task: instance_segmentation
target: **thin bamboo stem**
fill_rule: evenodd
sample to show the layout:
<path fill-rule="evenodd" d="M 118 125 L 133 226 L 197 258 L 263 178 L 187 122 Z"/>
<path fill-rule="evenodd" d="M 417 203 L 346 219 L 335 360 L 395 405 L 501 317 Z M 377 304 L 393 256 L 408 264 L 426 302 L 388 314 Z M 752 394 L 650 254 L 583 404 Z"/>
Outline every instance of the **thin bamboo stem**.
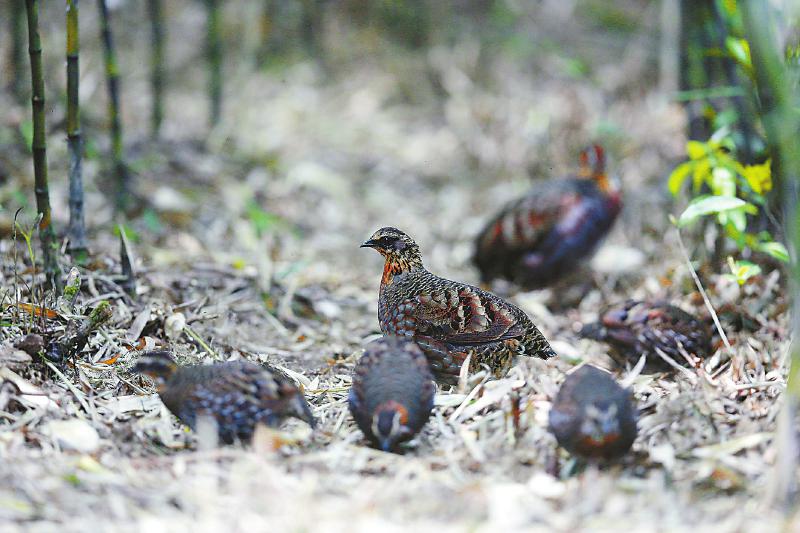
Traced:
<path fill-rule="evenodd" d="M 787 77 L 785 67 L 777 48 L 774 30 L 777 26 L 775 16 L 766 0 L 751 0 L 738 3 L 750 48 L 758 98 L 759 109 L 773 161 L 774 177 L 784 192 L 785 226 L 791 257 L 791 279 L 790 288 L 793 305 L 792 328 L 794 333 L 790 351 L 790 360 L 784 409 L 776 439 L 778 443 L 778 458 L 776 462 L 776 482 L 774 498 L 788 507 L 796 502 L 798 491 L 796 475 L 798 444 L 794 426 L 800 401 L 800 343 L 797 338 L 800 333 L 800 266 L 797 261 L 800 248 L 800 212 L 797 205 L 800 186 L 800 143 L 797 138 L 800 127 L 800 116 L 794 107 L 792 90 Z"/>
<path fill-rule="evenodd" d="M 51 219 L 51 210 L 49 196 L 45 122 L 45 97 L 42 58 L 42 49 L 38 22 L 39 4 L 38 0 L 26 0 L 26 9 L 28 25 L 29 49 L 31 72 L 33 135 L 32 146 L 35 182 L 35 194 L 37 205 L 37 210 L 41 218 L 39 225 L 39 231 L 43 252 L 44 269 L 50 285 L 59 288 L 60 282 L 57 259 L 58 245 Z"/>
<path fill-rule="evenodd" d="M 106 0 L 98 0 L 98 8 L 100 12 L 101 30 L 104 52 L 109 102 L 108 106 L 111 134 L 111 149 L 115 175 L 117 182 L 117 206 L 122 209 L 126 208 L 129 202 L 130 185 L 128 169 L 124 160 L 123 145 L 123 137 L 121 121 L 121 111 L 119 81 L 119 69 L 117 61 L 109 12 Z"/>
<path fill-rule="evenodd" d="M 308 54 L 320 64 L 324 66 L 324 61 L 321 36 L 323 17 L 323 6 L 321 1 L 317 0 L 301 0 L 302 12 L 300 25 L 301 37 Z"/>
<path fill-rule="evenodd" d="M 752 143 L 753 134 L 751 130 L 751 125 L 752 117 L 748 111 L 744 96 L 730 96 L 731 100 L 737 113 L 737 122 L 740 128 L 742 136 L 742 160 L 748 164 L 753 164 Z M 717 44 L 721 50 L 725 50 L 726 44 L 727 25 L 720 7 L 717 2 L 711 2 L 711 8 L 713 13 L 717 36 Z M 726 56 L 720 58 L 723 68 L 724 73 L 728 86 L 741 86 L 735 63 L 732 58 Z"/>
<path fill-rule="evenodd" d="M 277 2 L 274 0 L 263 0 L 261 11 L 259 17 L 259 44 L 256 56 L 256 61 L 258 65 L 264 65 L 269 58 L 274 40 Z"/>
<path fill-rule="evenodd" d="M 163 117 L 163 92 L 165 84 L 164 53 L 164 47 L 165 35 L 163 21 L 163 4 L 161 0 L 148 0 L 148 11 L 151 28 L 151 89 L 152 93 L 151 114 L 151 135 L 153 139 L 159 138 Z"/>
<path fill-rule="evenodd" d="M 206 54 L 209 66 L 209 83 L 208 87 L 210 104 L 209 119 L 211 127 L 217 126 L 221 116 L 222 98 L 222 49 L 220 32 L 221 26 L 221 14 L 218 0 L 205 0 L 207 16 Z"/>
<path fill-rule="evenodd" d="M 79 0 L 66 0 L 67 9 L 66 18 L 67 31 L 66 44 L 67 76 L 67 137 L 70 160 L 69 165 L 69 202 L 70 218 L 68 231 L 69 245 L 69 251 L 78 263 L 83 263 L 87 258 L 87 243 L 84 216 L 84 197 L 82 175 L 82 139 L 80 125 L 79 88 Z"/>
<path fill-rule="evenodd" d="M 26 13 L 25 4 L 19 0 L 11 2 L 11 12 L 9 18 L 9 31 L 12 43 L 11 48 L 12 77 L 11 87 L 15 96 L 21 103 L 25 97 L 25 84 L 26 76 L 24 76 L 25 66 L 26 61 L 25 56 L 24 33 Z"/>

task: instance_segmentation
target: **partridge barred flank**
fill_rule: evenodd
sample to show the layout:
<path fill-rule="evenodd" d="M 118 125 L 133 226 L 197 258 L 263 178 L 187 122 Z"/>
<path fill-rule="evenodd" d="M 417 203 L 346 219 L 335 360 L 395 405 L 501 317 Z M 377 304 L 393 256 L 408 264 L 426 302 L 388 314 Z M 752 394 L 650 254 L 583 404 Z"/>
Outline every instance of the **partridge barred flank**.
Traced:
<path fill-rule="evenodd" d="M 362 246 L 373 248 L 384 256 L 385 260 L 380 286 L 378 317 L 383 334 L 403 336 L 415 340 L 425 353 L 437 380 L 451 383 L 457 380 L 462 363 L 471 355 L 470 373 L 486 365 L 495 375 L 502 375 L 519 355 L 538 357 L 546 359 L 555 355 L 547 340 L 522 310 L 497 296 L 473 286 L 438 277 L 425 269 L 418 246 L 411 237 L 396 228 L 386 227 L 375 232 Z"/>

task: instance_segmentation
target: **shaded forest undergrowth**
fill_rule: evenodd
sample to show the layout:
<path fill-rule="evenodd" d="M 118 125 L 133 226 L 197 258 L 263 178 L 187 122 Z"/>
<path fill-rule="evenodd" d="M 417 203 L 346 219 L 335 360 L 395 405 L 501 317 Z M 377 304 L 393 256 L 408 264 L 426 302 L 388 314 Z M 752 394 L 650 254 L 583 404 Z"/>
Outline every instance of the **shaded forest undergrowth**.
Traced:
<path fill-rule="evenodd" d="M 788 325 L 781 273 L 768 268 L 742 286 L 711 268 L 700 269 L 701 280 L 720 316 L 730 347 L 717 337 L 715 354 L 700 366 L 668 375 L 615 370 L 633 388 L 641 413 L 635 451 L 617 466 L 580 472 L 546 430 L 547 410 L 565 371 L 582 361 L 614 369 L 602 345 L 577 338 L 580 325 L 596 319 L 601 306 L 630 298 L 663 297 L 701 316 L 709 316 L 666 215 L 672 210 L 663 180 L 683 153 L 683 111 L 656 88 L 625 85 L 653 66 L 630 49 L 622 62 L 597 64 L 593 78 L 565 76 L 559 54 L 544 54 L 536 76 L 519 72 L 517 64 L 497 60 L 486 73 L 491 90 L 474 81 L 479 58 L 468 45 L 433 49 L 422 62 L 362 63 L 330 80 L 314 63 L 299 63 L 276 76 L 231 74 L 237 97 L 225 99 L 227 117 L 206 141 L 142 142 L 128 151 L 138 202 L 128 221 L 120 223 L 107 199 L 106 172 L 97 160 L 87 160 L 87 219 L 93 260 L 80 271 L 80 290 L 75 300 L 45 301 L 48 316 L 30 316 L 42 281 L 13 225 L 14 209 L 0 210 L 3 302 L 0 354 L 4 368 L 0 390 L 0 518 L 83 524 L 148 523 L 159 516 L 185 528 L 196 521 L 247 529 L 266 517 L 273 527 L 372 528 L 396 521 L 447 530 L 470 526 L 517 527 L 534 524 L 567 530 L 586 523 L 613 528 L 623 516 L 630 527 L 759 524 L 778 519 L 756 505 L 767 489 L 775 451 L 773 435 L 785 378 Z M 379 333 L 376 314 L 380 261 L 357 246 L 378 226 L 396 225 L 416 238 L 431 271 L 475 284 L 477 278 L 468 261 L 475 232 L 496 208 L 527 189 L 527 175 L 561 175 L 571 169 L 578 146 L 598 137 L 608 144 L 624 188 L 625 210 L 612 235 L 594 259 L 578 305 L 561 289 L 522 293 L 496 286 L 531 316 L 561 356 L 555 361 L 522 360 L 505 379 L 473 382 L 466 390 L 439 390 L 433 419 L 402 456 L 368 449 L 346 410 L 350 373 L 363 343 Z M 165 410 L 148 382 L 129 372 L 139 348 L 170 345 L 182 363 L 242 357 L 279 366 L 302 385 L 321 426 L 315 433 L 292 421 L 280 431 L 261 431 L 250 449 L 206 449 Z M 107 300 L 112 316 L 89 336 L 77 357 L 44 364 L 12 344 L 30 331 L 45 335 L 45 342 L 73 334 L 77 323 Z M 0 188 L 4 206 L 21 202 L 18 190 L 32 190 L 26 152 L 9 148 L 0 161 L 8 180 Z M 66 148 L 55 131 L 49 140 L 53 177 L 66 168 Z M 114 221 L 128 239 L 135 289 L 123 273 Z M 64 228 L 65 184 L 52 180 L 53 209 L 58 226 Z M 408 80 L 428 79 L 431 96 L 423 102 L 408 100 Z M 203 107 L 202 100 L 189 91 L 173 96 L 184 108 Z M 15 107 L 5 131 L 17 131 L 25 108 Z M 187 138 L 203 134 L 187 126 Z M 19 218 L 31 221 L 30 207 Z"/>

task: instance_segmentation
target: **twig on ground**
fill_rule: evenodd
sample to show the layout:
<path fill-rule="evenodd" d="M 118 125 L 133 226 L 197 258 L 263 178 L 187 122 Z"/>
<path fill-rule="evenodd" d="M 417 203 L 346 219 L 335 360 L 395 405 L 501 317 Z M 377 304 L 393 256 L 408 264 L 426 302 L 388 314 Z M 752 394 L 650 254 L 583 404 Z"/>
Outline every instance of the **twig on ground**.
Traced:
<path fill-rule="evenodd" d="M 675 230 L 678 240 L 679 247 L 697 288 L 701 295 L 708 310 L 711 315 L 717 330 L 721 338 L 727 349 L 729 356 L 733 356 L 732 348 L 718 318 L 718 317 L 702 284 L 691 262 L 691 260 L 685 248 L 679 229 L 676 226 Z"/>

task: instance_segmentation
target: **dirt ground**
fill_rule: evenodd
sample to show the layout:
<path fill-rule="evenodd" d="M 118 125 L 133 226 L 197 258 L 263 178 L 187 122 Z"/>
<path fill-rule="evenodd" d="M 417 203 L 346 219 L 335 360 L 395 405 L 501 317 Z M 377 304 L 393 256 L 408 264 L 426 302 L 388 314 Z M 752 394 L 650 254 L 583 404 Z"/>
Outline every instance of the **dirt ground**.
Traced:
<path fill-rule="evenodd" d="M 763 531 L 800 528 L 768 505 L 776 454 L 775 429 L 785 383 L 788 322 L 781 272 L 769 269 L 743 287 L 720 275 L 721 264 L 700 270 L 701 280 L 721 318 L 731 348 L 718 340 L 716 353 L 700 367 L 673 374 L 642 374 L 613 368 L 602 345 L 575 334 L 605 304 L 633 297 L 660 297 L 708 317 L 666 214 L 677 211 L 665 191 L 665 177 L 683 155 L 684 112 L 659 85 L 655 14 L 643 13 L 643 29 L 623 44 L 608 43 L 604 56 L 584 55 L 591 74 L 572 76 L 564 49 L 541 51 L 530 64 L 498 58 L 486 64 L 471 40 L 413 55 L 380 56 L 345 63 L 333 76 L 310 60 L 263 72 L 239 64 L 227 64 L 224 123 L 206 136 L 201 70 L 189 70 L 170 90 L 163 143 L 146 141 L 146 68 L 123 56 L 130 162 L 143 211 L 129 222 L 138 292 L 131 298 L 122 291 L 114 210 L 108 196 L 108 171 L 100 155 L 86 160 L 88 220 L 95 262 L 85 270 L 75 312 L 85 312 L 103 299 L 112 303 L 113 319 L 92 337 L 77 364 L 14 363 L 9 342 L 30 329 L 30 317 L 10 303 L 29 302 L 32 277 L 24 244 L 11 242 L 13 213 L 33 186 L 30 162 L 12 134 L 28 112 L 5 95 L 2 166 L 7 179 L 0 187 L 3 312 L 0 333 L 4 383 L 0 389 L 0 529 L 40 531 L 402 531 L 573 531 L 578 529 L 648 531 Z M 401 455 L 370 450 L 350 417 L 346 402 L 350 373 L 364 343 L 378 336 L 377 294 L 381 265 L 379 255 L 357 246 L 381 225 L 396 225 L 417 239 L 429 270 L 449 278 L 478 283 L 469 259 L 473 238 L 487 216 L 539 178 L 569 173 L 580 146 L 597 138 L 606 144 L 624 188 L 624 214 L 592 263 L 588 294 L 576 305 L 565 289 L 521 292 L 505 285 L 494 288 L 524 309 L 550 340 L 559 357 L 553 361 L 522 360 L 505 379 L 480 382 L 464 390 L 439 390 L 432 420 Z M 314 433 L 297 421 L 259 434 L 251 448 L 208 449 L 164 409 L 148 381 L 129 373 L 138 341 L 171 346 L 183 363 L 242 357 L 283 367 L 303 385 L 320 426 Z M 545 429 L 550 402 L 567 370 L 584 361 L 609 368 L 633 387 L 641 415 L 634 451 L 617 465 L 581 470 Z M 49 139 L 53 207 L 58 228 L 66 227 L 66 146 L 56 126 Z M 84 61 L 86 102 L 104 97 L 95 59 Z M 86 113 L 87 133 L 103 155 L 102 106 Z M 704 259 L 695 233 L 682 235 L 692 258 Z M 589 32 L 568 16 L 558 21 L 563 32 Z M 70 314 L 47 322 L 49 334 L 63 329 Z M 523 408 L 518 429 L 510 416 L 514 397 Z M 575 49 L 592 49 L 597 36 L 587 33 Z M 32 220 L 31 202 L 20 220 Z M 54 122 L 64 112 L 55 103 Z"/>

